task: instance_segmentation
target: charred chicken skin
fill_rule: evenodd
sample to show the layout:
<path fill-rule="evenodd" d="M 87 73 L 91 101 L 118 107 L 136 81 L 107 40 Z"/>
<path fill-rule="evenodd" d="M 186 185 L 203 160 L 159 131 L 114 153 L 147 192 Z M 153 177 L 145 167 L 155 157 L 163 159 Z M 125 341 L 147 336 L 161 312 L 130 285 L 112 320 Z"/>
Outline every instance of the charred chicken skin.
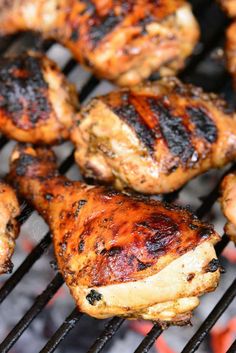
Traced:
<path fill-rule="evenodd" d="M 219 265 L 213 245 L 220 239 L 211 226 L 201 222 L 187 210 L 178 207 L 147 199 L 128 196 L 102 187 L 91 186 L 78 182 L 73 182 L 58 174 L 54 154 L 45 148 L 34 148 L 24 145 L 18 145 L 12 155 L 9 177 L 22 195 L 33 204 L 49 224 L 52 232 L 56 255 L 60 269 L 80 310 L 97 318 L 105 318 L 116 315 L 132 318 L 150 319 L 169 323 L 182 324 L 189 320 L 192 311 L 199 303 L 198 297 L 204 293 L 215 289 L 219 279 Z"/>
<path fill-rule="evenodd" d="M 183 0 L 173 0 L 169 1 L 163 0 L 154 1 L 146 0 L 131 1 L 95 0 L 25 0 L 21 1 L 17 0 L 6 1 L 0 0 L 0 35 L 9 34 L 24 30 L 40 31 L 45 38 L 52 38 L 59 41 L 71 50 L 75 57 L 86 67 L 99 76 L 114 81 L 120 85 L 128 86 L 138 83 L 159 69 L 161 76 L 169 72 L 174 73 L 183 67 L 186 58 L 191 54 L 199 36 L 199 28 L 193 15 L 189 4 Z"/>
<path fill-rule="evenodd" d="M 236 157 L 236 120 L 232 113 L 228 112 L 225 102 L 214 95 L 204 93 L 201 89 L 188 85 L 181 84 L 177 79 L 167 78 L 160 81 L 114 92 L 107 95 L 92 99 L 90 103 L 81 110 L 70 137 L 77 147 L 75 158 L 83 174 L 88 177 L 114 184 L 119 190 L 127 187 L 146 194 L 163 193 L 168 193 L 179 188 L 192 178 L 206 171 L 210 168 L 221 167 Z"/>
<path fill-rule="evenodd" d="M 13 57 L 4 57 L 0 58 L 0 131 L 10 138 L 23 142 L 29 142 L 37 144 L 55 144 L 61 142 L 69 137 L 69 133 L 75 113 L 78 107 L 76 92 L 73 85 L 69 83 L 54 62 L 39 53 L 29 52 Z"/>
<path fill-rule="evenodd" d="M 20 213 L 20 209 L 14 190 L 4 182 L 0 181 L 0 274 L 7 273 L 11 271 L 12 267 L 11 257 L 13 253 L 15 245 L 15 240 L 18 235 L 19 231 L 18 224 L 16 218 Z"/>
<path fill-rule="evenodd" d="M 227 235 L 228 234 L 232 241 L 236 242 L 236 173 L 229 173 L 223 180 L 221 187 L 221 197 L 220 199 L 222 210 L 224 214 L 228 221 L 228 222 L 225 227 L 225 231 Z"/>

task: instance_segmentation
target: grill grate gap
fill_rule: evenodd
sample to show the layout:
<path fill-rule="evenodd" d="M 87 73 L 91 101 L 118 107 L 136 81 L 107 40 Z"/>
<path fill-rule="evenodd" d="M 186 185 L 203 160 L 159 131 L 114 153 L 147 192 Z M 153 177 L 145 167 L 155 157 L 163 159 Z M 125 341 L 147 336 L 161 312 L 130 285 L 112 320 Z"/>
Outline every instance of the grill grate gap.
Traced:
<path fill-rule="evenodd" d="M 236 281 L 235 279 L 231 285 L 217 304 L 194 335 L 183 349 L 182 353 L 195 353 L 198 348 L 205 337 L 209 332 L 219 318 L 224 312 L 236 296 Z"/>

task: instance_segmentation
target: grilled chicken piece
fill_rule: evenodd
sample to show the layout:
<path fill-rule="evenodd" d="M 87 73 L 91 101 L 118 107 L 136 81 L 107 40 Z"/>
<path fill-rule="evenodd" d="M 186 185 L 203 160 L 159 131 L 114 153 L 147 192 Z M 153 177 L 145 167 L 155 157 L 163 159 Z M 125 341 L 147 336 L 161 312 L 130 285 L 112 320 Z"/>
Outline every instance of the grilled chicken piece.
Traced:
<path fill-rule="evenodd" d="M 234 86 L 236 90 L 236 21 L 232 23 L 227 30 L 226 37 L 226 52 L 227 64 L 229 72 L 233 75 Z"/>
<path fill-rule="evenodd" d="M 38 53 L 33 52 L 29 52 L 17 56 L 0 58 L 0 131 L 9 137 L 19 141 L 35 143 L 53 144 L 61 142 L 69 137 L 69 132 L 76 110 L 78 106 L 76 92 L 74 86 L 68 82 L 55 63 Z"/>
<path fill-rule="evenodd" d="M 225 47 L 226 52 L 226 56 L 228 69 L 231 74 L 232 74 L 234 82 L 234 86 L 236 90 L 236 22 L 233 22 L 229 27 L 227 30 L 226 35 L 226 49 Z M 227 11 L 228 15 L 234 18 L 236 18 L 236 1 L 234 0 L 221 0 L 222 7 Z"/>
<path fill-rule="evenodd" d="M 225 231 L 227 235 L 228 234 L 232 241 L 236 242 L 236 173 L 229 173 L 226 177 L 225 176 L 221 185 L 221 197 L 220 199 L 222 210 L 224 214 L 228 221 L 228 222 L 225 227 Z"/>
<path fill-rule="evenodd" d="M 71 134 L 72 141 L 76 144 L 77 148 L 75 158 L 85 176 L 114 184 L 119 190 L 127 187 L 143 193 L 168 193 L 179 188 L 195 176 L 206 171 L 210 168 L 221 167 L 236 157 L 236 120 L 227 110 L 226 103 L 213 94 L 205 94 L 201 89 L 188 85 L 183 85 L 176 79 L 168 78 L 158 82 L 147 84 L 130 89 L 123 89 L 98 98 L 94 98 L 88 105 L 82 108 Z"/>
<path fill-rule="evenodd" d="M 20 209 L 14 190 L 4 182 L 0 181 L 0 274 L 7 273 L 11 271 L 12 267 L 11 257 L 13 253 L 15 245 L 15 240 L 18 235 L 19 231 L 19 227 L 16 218 L 20 213 Z"/>
<path fill-rule="evenodd" d="M 201 222 L 188 211 L 182 208 L 143 198 L 136 198 L 101 187 L 89 186 L 79 182 L 72 182 L 63 176 L 59 176 L 56 166 L 55 157 L 52 152 L 44 148 L 34 148 L 19 144 L 13 153 L 11 160 L 11 171 L 9 177 L 22 195 L 33 204 L 49 224 L 52 231 L 56 255 L 60 269 L 80 310 L 100 319 L 116 315 L 132 318 L 142 318 L 182 324 L 190 319 L 191 312 L 199 303 L 198 297 L 204 293 L 215 289 L 219 279 L 219 265 L 213 245 L 220 239 L 211 226 Z"/>
<path fill-rule="evenodd" d="M 236 17 L 236 1 L 234 0 L 221 0 L 222 7 L 226 10 L 229 15 L 229 16 L 234 17 Z"/>
<path fill-rule="evenodd" d="M 0 34 L 8 34 L 23 30 L 33 30 L 41 32 L 45 38 L 53 38 L 68 47 L 79 61 L 98 76 L 114 81 L 120 85 L 130 86 L 137 83 L 146 78 L 155 71 L 159 70 L 161 75 L 171 72 L 172 74 L 183 67 L 186 57 L 190 55 L 199 37 L 199 28 L 193 15 L 189 4 L 183 0 L 161 0 L 157 1 L 145 0 L 138 1 L 110 0 L 103 1 L 99 0 L 68 0 L 13 0 L 9 2 L 0 0 Z"/>

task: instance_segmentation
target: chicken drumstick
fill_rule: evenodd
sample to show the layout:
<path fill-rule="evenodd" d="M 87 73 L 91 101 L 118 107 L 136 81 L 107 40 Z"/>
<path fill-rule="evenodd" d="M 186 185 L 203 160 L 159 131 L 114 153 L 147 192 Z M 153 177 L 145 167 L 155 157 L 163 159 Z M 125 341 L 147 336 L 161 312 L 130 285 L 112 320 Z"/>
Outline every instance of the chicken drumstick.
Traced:
<path fill-rule="evenodd" d="M 132 197 L 101 187 L 89 186 L 79 182 L 73 182 L 58 174 L 54 154 L 45 148 L 34 148 L 24 145 L 18 145 L 12 155 L 10 178 L 19 192 L 33 204 L 49 224 L 52 232 L 56 255 L 60 270 L 80 310 L 97 318 L 104 318 L 116 315 L 132 318 L 143 318 L 178 324 L 182 324 L 189 320 L 192 311 L 199 303 L 198 297 L 204 293 L 215 289 L 219 279 L 219 265 L 213 245 L 220 239 L 211 226 L 201 222 L 188 211 L 179 207 L 145 199 Z"/>

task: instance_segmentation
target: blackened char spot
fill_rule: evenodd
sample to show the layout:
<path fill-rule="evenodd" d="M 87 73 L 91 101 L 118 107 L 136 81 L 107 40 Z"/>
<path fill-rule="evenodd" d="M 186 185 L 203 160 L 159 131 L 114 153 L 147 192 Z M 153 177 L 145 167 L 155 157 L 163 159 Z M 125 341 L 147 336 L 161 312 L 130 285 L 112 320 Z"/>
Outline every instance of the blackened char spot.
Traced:
<path fill-rule="evenodd" d="M 28 166 L 33 164 L 34 163 L 36 159 L 31 155 L 27 154 L 23 154 L 22 156 L 21 154 L 17 162 L 16 170 L 16 174 L 19 176 L 24 176 L 26 172 Z"/>
<path fill-rule="evenodd" d="M 87 202 L 87 200 L 79 200 L 76 204 L 76 209 L 74 213 L 74 217 L 77 218 L 81 209 Z"/>
<path fill-rule="evenodd" d="M 220 267 L 219 260 L 217 259 L 212 259 L 208 264 L 205 269 L 205 272 L 212 272 L 210 273 L 216 272 L 219 268 Z"/>
<path fill-rule="evenodd" d="M 199 237 L 204 239 L 209 237 L 211 234 L 212 236 L 213 230 L 211 227 L 201 227 L 198 232 L 198 235 Z"/>
<path fill-rule="evenodd" d="M 149 127 L 142 118 L 133 105 L 129 101 L 129 96 L 127 95 L 123 95 L 121 99 L 122 99 L 122 105 L 119 107 L 111 107 L 111 108 L 114 112 L 116 114 L 130 126 L 133 128 L 137 136 L 141 141 L 148 149 L 152 154 L 154 146 L 156 140 L 155 131 L 149 128 Z"/>
<path fill-rule="evenodd" d="M 70 39 L 72 40 L 70 41 L 77 42 L 78 40 L 80 35 L 79 32 L 79 28 L 74 28 L 71 33 Z"/>
<path fill-rule="evenodd" d="M 156 99 L 152 98 L 148 98 L 148 102 L 152 111 L 159 120 L 160 128 L 162 135 L 165 140 L 167 145 L 170 150 L 174 155 L 179 157 L 182 161 L 182 162 L 186 163 L 191 156 L 193 155 L 194 151 L 189 135 L 189 133 L 184 126 L 181 118 L 173 115 L 169 109 Z"/>
<path fill-rule="evenodd" d="M 196 132 L 197 135 L 203 138 L 210 143 L 214 143 L 217 139 L 217 128 L 214 122 L 209 115 L 210 114 L 205 111 L 205 109 L 198 107 L 188 107 L 187 110 L 188 113 L 192 122 L 195 126 Z"/>
<path fill-rule="evenodd" d="M 86 298 L 89 303 L 89 304 L 94 305 L 96 304 L 96 302 L 101 300 L 102 299 L 102 295 L 98 292 L 92 289 L 86 297 Z"/>
<path fill-rule="evenodd" d="M 23 113 L 29 117 L 29 122 L 32 126 L 39 120 L 43 120 L 47 119 L 51 110 L 51 106 L 46 94 L 48 86 L 43 76 L 42 71 L 41 59 L 39 58 L 30 56 L 26 54 L 22 54 L 16 58 L 0 58 L 0 108 L 4 109 L 6 113 L 10 116 L 16 125 L 22 128 L 27 128 L 27 125 L 25 121 L 21 121 Z"/>
<path fill-rule="evenodd" d="M 45 196 L 45 198 L 47 201 L 51 201 L 53 198 L 53 194 L 49 193 L 48 192 Z"/>
<path fill-rule="evenodd" d="M 142 271 L 150 267 L 151 266 L 153 265 L 150 263 L 144 263 L 137 259 L 137 269 L 138 271 Z"/>
<path fill-rule="evenodd" d="M 142 28 L 142 32 L 140 32 L 144 35 L 147 34 L 146 26 L 155 20 L 153 18 L 150 14 L 146 16 L 138 21 L 137 25 L 141 27 Z"/>
<path fill-rule="evenodd" d="M 120 16 L 115 15 L 115 14 L 112 10 L 108 15 L 103 17 L 98 17 L 100 16 L 96 15 L 93 17 L 93 22 L 95 23 L 91 23 L 90 28 L 90 35 L 92 42 L 96 45 L 102 40 L 104 36 L 111 32 L 121 21 L 122 17 Z"/>
<path fill-rule="evenodd" d="M 114 256 L 120 254 L 122 252 L 123 248 L 118 246 L 113 246 L 115 247 L 111 247 L 108 251 L 107 249 L 103 249 L 101 252 L 101 255 Z"/>
<path fill-rule="evenodd" d="M 81 240 L 79 243 L 78 248 L 78 252 L 81 252 L 79 253 L 83 252 L 85 244 L 84 240 Z"/>
<path fill-rule="evenodd" d="M 174 241 L 178 242 L 179 232 L 179 228 L 177 224 L 169 217 L 163 214 L 153 214 L 147 219 L 143 222 L 136 224 L 136 231 L 139 227 L 139 233 L 142 234 L 142 232 L 147 234 L 147 232 L 151 235 L 147 237 L 146 246 L 149 253 L 156 256 L 165 254 L 168 250 L 168 246 Z M 143 231 L 141 230 L 143 226 Z"/>

